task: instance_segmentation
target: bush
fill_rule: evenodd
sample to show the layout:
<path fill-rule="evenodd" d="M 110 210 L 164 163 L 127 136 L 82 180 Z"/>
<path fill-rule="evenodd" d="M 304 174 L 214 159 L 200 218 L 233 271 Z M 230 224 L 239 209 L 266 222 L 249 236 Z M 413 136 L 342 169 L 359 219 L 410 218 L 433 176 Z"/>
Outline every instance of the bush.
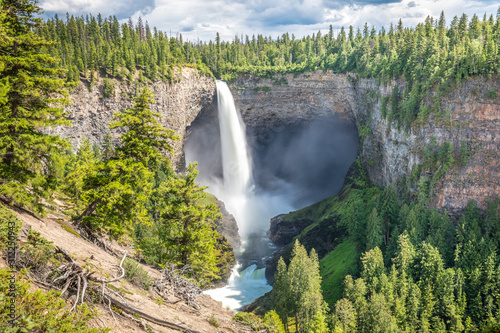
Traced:
<path fill-rule="evenodd" d="M 0 268 L 0 301 L 0 323 L 7 323 L 7 326 L 2 327 L 2 332 L 8 333 L 21 332 L 78 332 L 87 333 L 110 332 L 109 328 L 102 329 L 92 328 L 88 327 L 89 321 L 95 317 L 96 313 L 85 304 L 77 307 L 77 311 L 73 312 L 65 310 L 67 303 L 62 299 L 59 291 L 52 290 L 44 293 L 40 290 L 30 291 L 31 285 L 26 279 L 26 272 L 22 272 L 16 275 L 15 288 L 15 310 L 16 320 L 13 326 L 9 324 L 10 316 L 10 311 L 9 307 L 11 298 L 12 287 L 10 283 L 12 274 L 8 269 Z"/>
<path fill-rule="evenodd" d="M 22 221 L 19 220 L 15 214 L 4 206 L 0 205 L 0 250 L 7 248 L 9 242 L 9 238 L 16 238 L 22 226 Z M 13 233 L 9 235 L 10 232 L 13 231 Z"/>
<path fill-rule="evenodd" d="M 495 99 L 497 97 L 497 93 L 495 89 L 493 89 L 489 90 L 486 94 L 486 96 L 492 99 Z"/>
<path fill-rule="evenodd" d="M 145 290 L 149 290 L 153 283 L 153 279 L 149 275 L 139 264 L 132 259 L 126 258 L 123 264 L 123 268 L 125 269 L 125 279 L 132 283 L 132 284 Z"/>
<path fill-rule="evenodd" d="M 217 319 L 216 319 L 214 314 L 211 314 L 210 319 L 209 317 L 209 322 L 212 326 L 219 327 L 219 325 Z"/>
<path fill-rule="evenodd" d="M 106 79 L 104 79 L 103 97 L 106 98 L 108 98 L 114 95 L 115 87 L 115 86 L 112 80 Z"/>
<path fill-rule="evenodd" d="M 256 315 L 252 313 L 240 312 L 239 312 L 233 317 L 233 321 L 239 322 L 243 324 L 244 325 L 250 326 L 254 331 L 259 331 L 265 329 L 265 327 L 261 319 Z"/>
<path fill-rule="evenodd" d="M 31 229 L 28 234 L 28 238 L 26 243 L 21 245 L 18 252 L 16 265 L 21 268 L 26 268 L 41 276 L 48 275 L 48 273 L 52 271 L 61 264 L 61 256 L 55 254 L 56 250 L 51 241 L 49 241 L 42 237 L 39 231 Z"/>
<path fill-rule="evenodd" d="M 270 310 L 272 311 L 267 312 L 264 317 L 263 319 L 263 323 L 268 333 L 283 333 L 285 332 L 283 324 L 279 317 L 279 316 L 274 310 Z"/>

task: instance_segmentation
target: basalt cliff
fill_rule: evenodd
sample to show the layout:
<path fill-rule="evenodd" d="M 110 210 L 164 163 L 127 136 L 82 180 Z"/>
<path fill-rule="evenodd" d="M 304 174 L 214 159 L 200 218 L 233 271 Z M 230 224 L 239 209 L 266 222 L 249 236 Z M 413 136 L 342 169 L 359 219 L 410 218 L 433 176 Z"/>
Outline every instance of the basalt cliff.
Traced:
<path fill-rule="evenodd" d="M 383 187 L 396 183 L 404 176 L 408 176 L 414 167 L 421 163 L 424 150 L 434 138 L 437 146 L 446 141 L 452 144 L 456 152 L 463 142 L 468 146 L 469 158 L 465 166 L 452 168 L 436 185 L 431 204 L 442 211 L 446 210 L 452 214 L 460 212 L 470 200 L 476 200 L 483 209 L 487 200 L 500 194 L 500 98 L 491 92 L 500 92 L 500 82 L 498 78 L 487 79 L 481 78 L 469 79 L 441 99 L 441 115 L 430 115 L 422 124 L 413 124 L 409 130 L 398 129 L 395 121 L 389 123 L 382 115 L 382 97 L 391 95 L 393 84 L 380 85 L 373 79 L 361 79 L 352 74 L 335 74 L 318 71 L 311 73 L 281 75 L 272 79 L 241 76 L 231 84 L 235 101 L 250 132 L 254 133 L 264 144 L 272 131 L 285 125 L 306 123 L 319 118 L 338 117 L 356 125 L 361 138 L 358 150 L 371 181 Z"/>
<path fill-rule="evenodd" d="M 460 86 L 441 98 L 441 114 L 432 114 L 421 124 L 414 124 L 408 129 L 398 128 L 395 122 L 388 122 L 382 115 L 382 97 L 391 95 L 394 82 L 390 84 L 378 84 L 375 79 L 358 78 L 355 74 L 340 74 L 319 71 L 310 73 L 277 75 L 272 79 L 241 75 L 230 84 L 236 104 L 247 127 L 248 134 L 254 137 L 253 144 L 266 146 L 272 139 L 273 135 L 285 126 L 299 127 L 312 121 L 333 117 L 341 119 L 358 131 L 360 138 L 358 152 L 372 182 L 383 187 L 397 183 L 422 161 L 424 149 L 435 139 L 437 145 L 446 141 L 451 143 L 456 151 L 464 141 L 467 146 L 470 157 L 464 166 L 451 168 L 436 184 L 431 202 L 434 207 L 454 215 L 462 210 L 469 200 L 477 200 L 479 207 L 484 208 L 487 200 L 500 194 L 500 96 L 500 80 L 496 78 L 474 78 L 463 81 Z M 156 102 L 152 109 L 162 114 L 162 125 L 173 130 L 182 138 L 175 144 L 174 164 L 180 169 L 184 164 L 183 145 L 194 121 L 217 123 L 215 83 L 213 79 L 201 76 L 193 69 L 185 67 L 175 83 L 156 82 L 152 87 Z M 72 104 L 67 110 L 73 126 L 54 129 L 55 133 L 70 139 L 76 148 L 85 136 L 93 142 L 102 143 L 114 111 L 131 106 L 134 88 L 125 83 L 117 82 L 114 96 L 107 98 L 102 97 L 102 79 L 91 89 L 83 83 L 76 87 L 71 95 Z M 110 132 L 117 138 L 118 132 Z"/>

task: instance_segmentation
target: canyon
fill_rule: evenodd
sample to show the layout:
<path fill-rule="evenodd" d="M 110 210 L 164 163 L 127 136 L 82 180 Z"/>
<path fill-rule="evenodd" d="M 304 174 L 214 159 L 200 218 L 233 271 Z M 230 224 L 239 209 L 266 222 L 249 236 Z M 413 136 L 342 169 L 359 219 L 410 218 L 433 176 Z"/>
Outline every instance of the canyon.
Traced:
<path fill-rule="evenodd" d="M 389 122 L 382 116 L 382 97 L 391 95 L 395 80 L 388 84 L 380 84 L 373 78 L 360 78 L 354 74 L 336 74 L 320 71 L 296 74 L 277 74 L 272 78 L 265 78 L 241 75 L 229 84 L 245 124 L 250 143 L 254 151 L 265 149 L 284 128 L 299 129 L 314 121 L 323 121 L 333 118 L 340 119 L 353 131 L 357 131 L 360 138 L 357 153 L 373 183 L 382 187 L 392 184 L 397 186 L 403 177 L 408 177 L 413 169 L 422 162 L 424 149 L 434 140 L 438 146 L 445 141 L 453 144 L 455 155 L 463 141 L 467 146 L 469 157 L 465 165 L 454 166 L 436 183 L 430 204 L 442 212 L 446 211 L 453 216 L 459 214 L 470 200 L 475 200 L 480 208 L 484 209 L 487 201 L 500 193 L 500 99 L 497 94 L 488 94 L 500 90 L 500 80 L 496 78 L 472 78 L 461 82 L 460 86 L 441 98 L 440 112 L 431 114 L 421 124 L 413 123 L 409 129 L 398 128 L 395 121 Z M 177 170 L 182 170 L 185 163 L 183 151 L 186 140 L 196 126 L 215 128 L 213 135 L 217 136 L 217 111 L 214 78 L 199 75 L 194 69 L 184 68 L 174 83 L 157 82 L 150 86 L 155 96 L 155 103 L 151 108 L 161 114 L 163 126 L 174 130 L 181 139 L 175 143 L 175 153 L 172 159 Z M 84 136 L 99 145 L 108 131 L 107 125 L 115 111 L 131 106 L 134 87 L 125 83 L 116 82 L 114 95 L 109 98 L 102 98 L 103 82 L 100 78 L 90 92 L 88 85 L 82 83 L 74 89 L 71 95 L 72 105 L 66 109 L 73 123 L 72 127 L 59 127 L 51 131 L 71 140 L 74 147 L 78 146 Z M 208 154 L 220 155 L 220 147 L 210 147 Z M 300 232 L 305 226 L 282 226 Z M 417 188 L 408 188 L 409 192 L 415 195 Z M 114 138 L 120 133 L 111 131 Z"/>

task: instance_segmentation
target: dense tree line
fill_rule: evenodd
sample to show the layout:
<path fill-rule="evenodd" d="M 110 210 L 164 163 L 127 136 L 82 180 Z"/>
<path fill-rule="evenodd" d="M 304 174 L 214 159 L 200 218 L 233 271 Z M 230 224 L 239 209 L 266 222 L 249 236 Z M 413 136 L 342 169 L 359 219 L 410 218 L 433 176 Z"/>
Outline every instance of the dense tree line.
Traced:
<path fill-rule="evenodd" d="M 154 97 L 147 87 L 140 88 L 130 109 L 116 110 L 110 128 L 124 128 L 116 146 L 108 133 L 103 147 L 93 146 L 86 139 L 74 154 L 68 141 L 46 133 L 45 129 L 58 125 L 68 125 L 69 121 L 65 119 L 64 106 L 68 104 L 68 89 L 72 84 L 59 66 L 58 59 L 68 64 L 69 58 L 64 58 L 65 47 L 72 44 L 50 42 L 40 31 L 51 32 L 51 22 L 45 23 L 35 15 L 41 11 L 34 0 L 2 1 L 0 20 L 0 131 L 0 199 L 6 203 L 24 206 L 44 214 L 56 196 L 68 202 L 67 213 L 72 216 L 76 225 L 90 236 L 104 232 L 113 238 L 130 237 L 136 242 L 137 251 L 143 250 L 147 262 L 160 266 L 169 262 L 179 266 L 190 265 L 193 273 L 203 285 L 219 277 L 219 267 L 227 268 L 228 254 L 231 250 L 225 239 L 218 234 L 213 223 L 219 214 L 214 204 L 204 204 L 205 192 L 195 183 L 196 165 L 189 166 L 185 176 L 173 173 L 167 153 L 172 153 L 172 142 L 178 138 L 159 124 L 159 115 L 150 109 Z M 104 48 L 104 54 L 109 55 L 106 42 L 78 45 L 92 49 L 96 44 Z M 76 43 L 74 31 L 62 29 L 64 35 Z M 147 26 L 140 41 L 147 42 L 151 31 Z M 146 237 L 142 232 L 148 225 L 150 229 Z M 105 31 L 109 27 L 98 18 Z M 73 27 L 71 19 L 68 24 Z"/>
<path fill-rule="evenodd" d="M 334 320 L 336 326 L 346 332 L 374 332 L 378 331 L 405 332 L 421 331 L 462 332 L 496 331 L 500 326 L 500 260 L 499 253 L 500 221 L 498 217 L 498 199 L 489 201 L 487 211 L 483 215 L 472 200 L 455 225 L 446 214 L 441 214 L 421 203 L 399 203 L 395 190 L 390 185 L 371 203 L 359 201 L 353 205 L 348 223 L 349 233 L 366 252 L 361 257 L 362 268 L 359 278 L 346 276 L 344 291 L 345 298 L 335 303 Z"/>
<path fill-rule="evenodd" d="M 147 21 L 144 23 L 140 17 L 135 25 L 130 18 L 128 23 L 120 24 L 115 16 L 103 18 L 100 14 L 96 17 L 88 14 L 84 17 L 67 16 L 65 21 L 56 16 L 52 19 L 47 20 L 45 25 L 38 27 L 37 33 L 45 39 L 57 42 L 53 47 L 49 47 L 45 50 L 54 57 L 61 59 L 61 63 L 67 72 L 67 80 L 72 81 L 78 81 L 82 78 L 86 78 L 92 82 L 98 72 L 132 82 L 137 70 L 141 79 L 146 77 L 152 80 L 158 79 L 171 81 L 175 80 L 175 71 L 182 71 L 182 66 L 193 66 L 197 68 L 203 73 L 209 73 L 208 69 L 202 62 L 199 50 L 191 44 L 182 42 L 182 35 L 171 37 L 155 28 L 151 29 Z"/>
<path fill-rule="evenodd" d="M 251 36 L 235 36 L 232 41 L 222 41 L 218 33 L 212 42 L 193 42 L 183 41 L 182 35 L 170 36 L 143 22 L 141 18 L 135 23 L 130 19 L 128 23 L 120 24 L 116 17 L 87 16 L 75 17 L 67 15 L 66 21 L 57 17 L 47 20 L 46 25 L 37 31 L 41 36 L 57 42 L 56 46 L 48 48 L 48 52 L 55 57 L 60 58 L 70 81 L 77 81 L 83 77 L 93 80 L 93 72 L 102 71 L 111 76 L 133 80 L 137 70 L 140 78 L 175 80 L 175 72 L 181 71 L 180 65 L 192 65 L 204 72 L 229 81 L 241 73 L 271 77 L 280 73 L 297 73 L 322 69 L 339 73 L 354 72 L 363 77 L 374 77 L 381 83 L 400 78 L 391 95 L 384 98 L 384 116 L 390 119 L 397 119 L 397 124 L 408 126 L 416 119 L 425 119 L 432 112 L 439 112 L 441 96 L 463 80 L 475 75 L 490 76 L 500 72 L 500 8 L 497 17 L 484 15 L 481 20 L 476 14 L 469 18 L 466 14 L 454 17 L 448 25 L 443 12 L 438 20 L 428 17 L 414 28 L 403 27 L 401 20 L 397 24 L 378 30 L 365 24 L 363 28 L 343 27 L 336 35 L 331 25 L 328 34 L 318 33 L 300 38 L 285 33 L 275 38 L 259 34 Z M 276 84 L 287 84 L 282 80 L 276 79 Z"/>
<path fill-rule="evenodd" d="M 322 69 L 339 73 L 354 72 L 363 77 L 374 77 L 381 83 L 400 78 L 391 95 L 383 98 L 384 117 L 396 119 L 399 125 L 409 126 L 416 119 L 425 119 L 432 112 L 439 112 L 441 96 L 463 80 L 476 75 L 490 76 L 500 72 L 500 8 L 497 17 L 484 15 L 481 20 L 476 14 L 469 18 L 466 14 L 454 17 L 448 25 L 443 12 L 438 20 L 429 17 L 414 28 L 403 27 L 401 20 L 397 24 L 378 30 L 365 24 L 363 28 L 343 27 L 336 35 L 331 25 L 328 34 L 318 33 L 300 38 L 285 33 L 275 38 L 259 34 L 251 36 L 235 36 L 231 42 L 221 40 L 218 33 L 212 42 L 194 42 L 184 41 L 181 34 L 172 37 L 150 26 L 140 18 L 135 23 L 131 19 L 126 23 L 120 24 L 116 17 L 88 16 L 76 17 L 67 15 L 65 21 L 56 16 L 37 29 L 39 35 L 58 44 L 46 47 L 46 51 L 54 57 L 60 59 L 70 81 L 79 81 L 82 77 L 93 81 L 97 72 L 131 81 L 137 77 L 141 80 L 147 78 L 174 81 L 183 66 L 194 66 L 203 73 L 230 80 L 241 73 L 272 77 L 276 74 L 297 73 Z M 276 84 L 287 84 L 282 80 L 276 80 Z"/>
<path fill-rule="evenodd" d="M 500 328 L 500 221 L 498 213 L 499 198 L 490 200 L 485 211 L 481 212 L 474 201 L 470 202 L 458 220 L 453 222 L 448 215 L 429 207 L 424 195 L 413 201 L 399 198 L 395 188 L 390 186 L 383 190 L 359 180 L 352 188 L 343 191 L 341 210 L 325 214 L 339 214 L 340 222 L 346 229 L 349 242 L 354 241 L 361 255 L 359 259 L 359 269 L 352 269 L 352 273 L 344 278 L 343 298 L 330 304 L 331 311 L 321 306 L 323 300 L 315 295 L 320 289 L 317 260 L 313 249 L 309 258 L 305 249 L 296 241 L 288 267 L 283 259 L 279 260 L 271 299 L 273 307 L 280 316 L 287 330 L 293 331 L 293 327 L 300 332 L 315 332 L 313 327 L 324 322 L 323 315 L 327 318 L 329 329 L 323 328 L 322 332 L 497 332 Z M 320 316 L 315 318 L 306 314 L 311 310 Z"/>

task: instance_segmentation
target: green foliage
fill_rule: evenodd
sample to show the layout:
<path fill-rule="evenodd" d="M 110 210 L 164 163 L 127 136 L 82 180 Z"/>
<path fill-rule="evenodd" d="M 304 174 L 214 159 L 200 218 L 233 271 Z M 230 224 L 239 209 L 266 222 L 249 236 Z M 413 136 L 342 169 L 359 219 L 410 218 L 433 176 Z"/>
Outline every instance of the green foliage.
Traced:
<path fill-rule="evenodd" d="M 106 159 L 99 161 L 91 156 L 88 143 L 81 148 L 82 165 L 67 176 L 74 178 L 68 184 L 75 182 L 76 200 L 80 197 L 85 209 L 76 219 L 77 223 L 82 223 L 95 230 L 105 230 L 116 237 L 131 231 L 133 223 L 147 223 L 146 202 L 152 192 L 153 169 L 155 165 L 163 163 L 168 165 L 168 160 L 165 156 L 164 152 L 172 152 L 171 140 L 177 139 L 171 130 L 164 129 L 159 122 L 159 115 L 148 109 L 154 98 L 148 88 L 143 88 L 134 100 L 134 106 L 130 109 L 115 113 L 113 121 L 109 128 L 126 127 L 126 131 L 120 137 L 121 145 L 113 150 L 109 137 L 105 144 L 103 155 Z"/>
<path fill-rule="evenodd" d="M 151 91 L 146 87 L 139 92 L 138 96 L 134 98 L 134 106 L 130 109 L 115 113 L 113 120 L 109 125 L 109 129 L 120 128 L 126 128 L 127 130 L 120 138 L 121 144 L 115 151 L 121 159 L 130 158 L 147 166 L 151 163 L 157 163 L 165 160 L 164 152 L 174 153 L 171 141 L 179 139 L 174 134 L 173 130 L 163 128 L 159 121 L 160 117 L 158 113 L 151 111 L 150 106 L 154 101 Z"/>
<path fill-rule="evenodd" d="M 217 319 L 216 319 L 214 314 L 211 314 L 210 319 L 209 317 L 209 322 L 212 326 L 217 327 L 219 327 L 219 323 L 218 323 Z"/>
<path fill-rule="evenodd" d="M 8 0 L 1 3 L 0 29 L 4 35 L 1 42 L 0 67 L 0 82 L 2 89 L 0 108 L 0 180 L 0 192 L 19 204 L 26 205 L 43 213 L 42 199 L 49 199 L 51 191 L 56 187 L 54 156 L 60 154 L 68 144 L 57 136 L 45 134 L 44 129 L 52 126 L 68 124 L 64 117 L 63 106 L 68 104 L 66 84 L 60 77 L 61 71 L 57 67 L 57 59 L 41 52 L 52 44 L 33 32 L 41 26 L 43 20 L 36 15 L 41 11 L 34 0 L 13 1 Z"/>
<path fill-rule="evenodd" d="M 381 246 L 383 241 L 383 236 L 382 221 L 378 215 L 376 207 L 375 209 L 374 207 L 371 213 L 368 218 L 366 232 L 367 250 L 373 249 L 372 248 Z"/>
<path fill-rule="evenodd" d="M 123 264 L 123 268 L 125 269 L 125 278 L 134 285 L 135 285 L 145 290 L 149 290 L 153 283 L 153 279 L 149 276 L 148 272 L 141 267 L 134 259 L 126 258 Z"/>
<path fill-rule="evenodd" d="M 55 248 L 52 243 L 41 236 L 40 232 L 30 229 L 28 236 L 27 242 L 21 245 L 18 250 L 16 264 L 19 268 L 28 268 L 32 273 L 47 274 L 47 275 L 57 268 L 61 261 L 60 257 L 55 255 Z"/>
<path fill-rule="evenodd" d="M 351 240 L 346 240 L 340 244 L 332 251 L 320 260 L 320 272 L 322 279 L 321 287 L 323 291 L 323 296 L 325 300 L 329 305 L 333 306 L 335 302 L 342 298 L 342 290 L 343 292 L 342 282 L 343 278 L 348 274 L 352 272 L 353 267 L 355 267 L 359 255 L 356 249 L 355 243 Z"/>
<path fill-rule="evenodd" d="M 486 94 L 486 96 L 492 99 L 495 99 L 497 96 L 497 91 L 494 89 L 489 90 Z"/>
<path fill-rule="evenodd" d="M 263 324 L 268 333 L 283 333 L 285 332 L 283 324 L 278 314 L 273 310 L 271 310 L 265 314 L 263 320 Z"/>
<path fill-rule="evenodd" d="M 312 326 L 322 326 L 323 324 L 317 321 L 321 319 L 327 307 L 323 299 L 321 292 L 321 277 L 319 273 L 319 261 L 314 248 L 308 256 L 304 247 L 297 240 L 294 246 L 290 263 L 288 268 L 281 257 L 278 265 L 278 269 L 275 275 L 275 283 L 271 295 L 271 299 L 281 320 L 284 322 L 285 328 L 288 332 L 288 317 L 295 317 L 295 324 L 298 332 L 308 332 Z"/>
<path fill-rule="evenodd" d="M 10 279 L 13 273 L 6 269 L 0 267 L 0 322 L 8 324 L 2 328 L 2 332 L 8 333 L 21 332 L 56 332 L 61 333 L 80 332 L 87 333 L 110 332 L 108 328 L 103 329 L 91 328 L 90 320 L 96 318 L 96 313 L 85 304 L 78 306 L 74 313 L 64 309 L 68 306 L 58 291 L 52 290 L 44 293 L 40 290 L 30 291 L 31 285 L 26 279 L 26 272 L 22 272 L 15 275 L 15 282 L 16 296 L 14 301 L 16 318 L 15 319 L 15 325 L 9 325 L 10 315 L 9 305 L 11 301 L 10 290 Z"/>
<path fill-rule="evenodd" d="M 244 325 L 250 326 L 254 331 L 259 331 L 263 329 L 264 329 L 262 321 L 258 316 L 252 313 L 243 312 L 239 312 L 233 317 L 233 321 L 239 322 L 243 324 Z"/>
<path fill-rule="evenodd" d="M 18 233 L 21 228 L 23 223 L 17 217 L 14 213 L 2 205 L 0 205 L 0 250 L 2 250 L 8 246 L 10 241 L 16 241 Z"/>
<path fill-rule="evenodd" d="M 195 182 L 198 172 L 195 164 L 189 164 L 185 176 L 166 176 L 154 191 L 153 198 L 154 205 L 150 207 L 150 213 L 154 218 L 153 226 L 155 234 L 148 234 L 148 230 L 142 230 L 136 234 L 140 248 L 153 264 L 163 264 L 171 262 L 179 266 L 190 265 L 198 281 L 203 284 L 207 284 L 212 280 L 218 278 L 218 264 L 223 259 L 227 259 L 219 252 L 221 244 L 217 241 L 219 237 L 214 225 L 214 220 L 218 218 L 220 213 L 215 205 L 210 203 L 203 203 L 206 196 L 204 191 L 207 187 L 200 187 Z"/>
<path fill-rule="evenodd" d="M 282 323 L 279 317 L 275 311 L 270 311 L 265 314 L 263 318 L 259 317 L 253 313 L 239 312 L 233 317 L 233 321 L 239 322 L 245 325 L 249 326 L 255 331 L 260 331 L 264 330 L 270 333 L 284 333 L 285 331 Z"/>
<path fill-rule="evenodd" d="M 460 150 L 460 158 L 462 167 L 464 167 L 466 164 L 468 160 L 470 155 L 470 151 L 468 150 L 468 146 L 466 141 L 464 140 L 461 141 Z"/>
<path fill-rule="evenodd" d="M 113 81 L 109 79 L 105 78 L 103 84 L 103 96 L 104 98 L 108 98 L 114 96 L 115 89 L 115 85 Z"/>

